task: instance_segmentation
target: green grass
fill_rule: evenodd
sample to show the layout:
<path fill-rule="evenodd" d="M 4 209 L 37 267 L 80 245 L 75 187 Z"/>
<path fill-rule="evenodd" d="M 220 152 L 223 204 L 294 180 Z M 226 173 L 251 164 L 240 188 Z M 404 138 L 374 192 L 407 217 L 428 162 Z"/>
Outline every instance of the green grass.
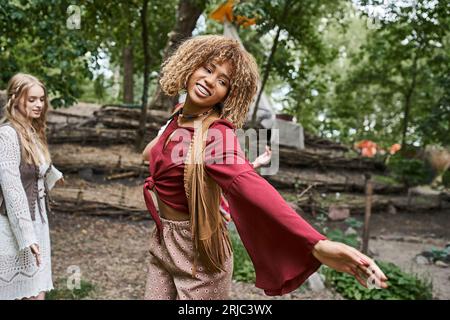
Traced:
<path fill-rule="evenodd" d="M 95 286 L 87 281 L 81 280 L 80 287 L 79 289 L 74 289 L 72 290 L 67 288 L 67 279 L 63 278 L 55 283 L 55 289 L 46 294 L 46 300 L 79 300 L 88 298 L 95 290 Z"/>
<path fill-rule="evenodd" d="M 389 185 L 399 185 L 402 183 L 398 181 L 393 177 L 389 176 L 376 175 L 372 175 L 372 179 L 377 183 Z"/>
<path fill-rule="evenodd" d="M 237 281 L 246 282 L 255 282 L 255 271 L 251 260 L 236 231 L 230 231 L 230 236 L 233 248 L 234 260 L 233 279 Z"/>
<path fill-rule="evenodd" d="M 297 198 L 296 194 L 287 192 L 280 192 L 281 196 L 283 197 L 285 201 L 290 202 L 297 203 Z"/>

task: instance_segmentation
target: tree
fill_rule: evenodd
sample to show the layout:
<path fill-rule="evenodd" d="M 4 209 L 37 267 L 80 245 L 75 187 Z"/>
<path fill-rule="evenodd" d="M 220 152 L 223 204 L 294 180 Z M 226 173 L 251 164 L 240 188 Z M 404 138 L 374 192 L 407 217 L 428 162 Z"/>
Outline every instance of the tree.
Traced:
<path fill-rule="evenodd" d="M 176 23 L 172 31 L 168 35 L 168 40 L 164 49 L 163 60 L 167 59 L 181 42 L 185 39 L 191 36 L 199 17 L 205 9 L 208 0 L 180 0 L 178 5 Z M 163 93 L 158 82 L 156 88 L 156 92 L 150 104 L 150 109 L 167 110 L 171 110 L 176 103 L 178 97 L 169 97 Z"/>
<path fill-rule="evenodd" d="M 147 16 L 148 0 L 144 0 L 142 8 L 140 14 L 141 18 L 142 34 L 142 41 L 144 53 L 144 71 L 143 75 L 144 81 L 144 85 L 142 97 L 141 113 L 138 132 L 136 140 L 136 150 L 138 151 L 142 150 L 144 142 L 146 128 L 147 112 L 148 91 L 149 83 L 150 54 L 148 47 L 148 33 Z"/>
<path fill-rule="evenodd" d="M 124 103 L 133 103 L 136 89 L 136 74 L 143 74 L 144 62 L 144 50 L 142 44 L 142 25 L 140 19 L 141 15 L 142 1 L 136 0 L 116 2 L 97 0 L 95 2 L 85 1 L 86 21 L 93 27 L 85 31 L 86 37 L 96 40 L 107 53 L 113 66 L 120 66 L 123 81 L 122 92 Z M 164 47 L 168 38 L 168 34 L 175 22 L 175 12 L 177 0 L 153 0 L 149 4 L 147 9 L 153 18 L 147 21 L 149 38 L 153 40 L 148 42 L 148 49 L 152 57 L 149 68 L 150 82 L 154 79 L 153 73 L 158 71 L 162 60 Z"/>
<path fill-rule="evenodd" d="M 323 42 L 317 27 L 322 19 L 326 17 L 333 19 L 339 16 L 344 8 L 345 1 L 311 1 L 274 0 L 258 2 L 243 2 L 236 6 L 236 14 L 248 17 L 257 17 L 257 24 L 255 29 L 260 38 L 264 39 L 273 34 L 270 46 L 265 48 L 266 55 L 263 63 L 264 67 L 262 73 L 262 86 L 257 97 L 257 103 L 252 116 L 253 126 L 255 120 L 261 93 L 270 81 L 279 83 L 292 89 L 301 79 L 306 79 L 314 66 L 324 64 L 333 59 L 335 53 Z M 249 50 L 257 56 L 261 54 L 253 52 L 250 45 Z"/>
<path fill-rule="evenodd" d="M 2 3 L 0 13 L 0 63 L 2 71 L 0 77 L 0 87 L 5 88 L 8 80 L 17 72 L 27 72 L 37 76 L 45 83 L 52 97 L 51 104 L 56 107 L 71 105 L 81 93 L 80 80 L 87 78 L 92 79 L 91 65 L 96 65 L 98 54 L 96 43 L 83 37 L 79 29 L 71 29 L 66 25 L 71 14 L 68 10 L 71 1 L 41 0 L 33 1 L 9 1 Z"/>
<path fill-rule="evenodd" d="M 439 83 L 437 75 L 448 73 L 448 49 L 445 44 L 445 39 L 448 35 L 450 8 L 444 1 L 436 2 L 421 0 L 412 2 L 407 6 L 391 6 L 386 8 L 386 17 L 380 20 L 379 28 L 369 33 L 367 42 L 353 60 L 355 67 L 342 89 L 341 93 L 345 100 L 344 104 L 354 103 L 363 101 L 370 111 L 374 125 L 371 129 L 378 129 L 382 131 L 388 129 L 389 140 L 400 139 L 403 146 L 409 143 L 424 143 L 424 137 L 420 135 L 418 128 L 422 122 L 427 120 L 430 106 L 436 106 L 443 95 L 444 87 Z M 378 1 L 362 1 L 365 5 L 369 4 L 376 5 Z M 353 96 L 348 92 L 353 91 Z"/>

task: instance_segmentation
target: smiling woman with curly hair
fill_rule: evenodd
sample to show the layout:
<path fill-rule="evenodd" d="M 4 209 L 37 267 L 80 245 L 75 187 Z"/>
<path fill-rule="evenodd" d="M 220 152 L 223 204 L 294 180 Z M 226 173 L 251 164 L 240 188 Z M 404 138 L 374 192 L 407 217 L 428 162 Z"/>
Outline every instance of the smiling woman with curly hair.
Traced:
<path fill-rule="evenodd" d="M 235 129 L 241 128 L 247 117 L 249 107 L 257 91 L 259 75 L 255 59 L 236 41 L 219 35 L 196 36 L 184 42 L 162 66 L 161 87 L 166 94 L 174 96 L 185 90 L 187 96 L 185 102 L 176 106 L 175 110 L 161 134 L 148 144 L 143 153 L 144 159 L 149 160 L 150 177 L 145 180 L 144 196 L 147 207 L 156 225 L 152 233 L 150 243 L 150 261 L 145 295 L 145 299 L 225 299 L 229 297 L 233 265 L 232 250 L 224 220 L 219 209 L 221 194 L 226 197 L 234 224 L 254 264 L 256 275 L 256 286 L 263 289 L 267 295 L 281 295 L 296 289 L 323 263 L 337 270 L 353 274 L 363 286 L 369 276 L 382 287 L 386 287 L 386 277 L 371 259 L 355 249 L 340 243 L 329 241 L 312 227 L 289 206 L 275 189 L 257 173 L 240 148 Z M 155 207 L 150 191 L 154 192 L 159 211 Z"/>
<path fill-rule="evenodd" d="M 223 103 L 222 117 L 231 121 L 237 128 L 241 128 L 246 118 L 251 103 L 257 91 L 257 85 L 259 77 L 258 72 L 258 68 L 254 58 L 243 49 L 237 41 L 230 39 L 225 39 L 222 36 L 213 35 L 209 36 L 199 36 L 183 43 L 173 55 L 163 65 L 161 83 L 162 90 L 168 95 L 173 96 L 185 89 L 193 70 L 197 70 L 205 65 L 214 64 L 221 64 L 225 62 L 229 63 L 229 72 L 226 86 L 228 91 Z"/>

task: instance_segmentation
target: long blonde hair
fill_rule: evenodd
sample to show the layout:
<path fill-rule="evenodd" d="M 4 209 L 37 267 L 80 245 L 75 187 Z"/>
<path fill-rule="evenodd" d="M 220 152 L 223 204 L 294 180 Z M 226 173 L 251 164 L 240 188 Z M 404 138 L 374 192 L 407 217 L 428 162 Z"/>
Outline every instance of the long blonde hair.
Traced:
<path fill-rule="evenodd" d="M 250 105 L 257 91 L 259 76 L 258 68 L 254 57 L 244 49 L 238 41 L 219 35 L 204 35 L 193 37 L 183 42 L 173 54 L 163 63 L 160 82 L 162 90 L 169 96 L 174 96 L 184 89 L 188 79 L 196 69 L 209 62 L 220 62 L 228 61 L 232 64 L 231 85 L 223 107 L 221 117 L 230 120 L 237 128 L 241 128 L 245 122 Z"/>
<path fill-rule="evenodd" d="M 22 73 L 18 73 L 11 78 L 8 84 L 7 91 L 7 102 L 5 106 L 5 115 L 1 122 L 9 121 L 20 136 L 22 148 L 22 156 L 24 156 L 27 163 L 33 163 L 36 165 L 42 164 L 38 154 L 38 147 L 42 150 L 45 160 L 49 163 L 51 158 L 48 150 L 48 146 L 46 136 L 46 116 L 49 105 L 47 91 L 42 82 L 32 75 Z M 18 110 L 20 104 L 26 104 L 28 99 L 28 93 L 30 88 L 35 85 L 40 86 L 44 91 L 45 97 L 43 110 L 40 117 L 35 119 L 25 116 Z M 41 146 L 38 146 L 33 142 L 33 134 L 38 138 L 34 140 Z"/>

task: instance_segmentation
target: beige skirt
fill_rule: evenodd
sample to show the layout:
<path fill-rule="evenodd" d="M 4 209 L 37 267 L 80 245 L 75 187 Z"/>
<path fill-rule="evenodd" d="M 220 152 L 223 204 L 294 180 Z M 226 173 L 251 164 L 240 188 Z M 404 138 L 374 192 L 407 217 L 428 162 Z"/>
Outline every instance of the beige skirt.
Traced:
<path fill-rule="evenodd" d="M 194 256 L 190 225 L 190 221 L 175 221 L 162 218 L 163 232 L 161 243 L 159 243 L 155 225 L 151 234 L 150 245 L 150 259 L 145 294 L 145 299 L 150 300 L 164 300 L 168 299 L 173 300 L 177 299 L 181 300 L 192 299 L 196 300 L 217 299 L 223 300 L 229 298 L 233 268 L 233 260 L 232 255 L 226 260 L 225 267 L 225 271 L 214 273 L 206 272 L 204 267 L 199 263 L 195 277 L 192 274 Z"/>

